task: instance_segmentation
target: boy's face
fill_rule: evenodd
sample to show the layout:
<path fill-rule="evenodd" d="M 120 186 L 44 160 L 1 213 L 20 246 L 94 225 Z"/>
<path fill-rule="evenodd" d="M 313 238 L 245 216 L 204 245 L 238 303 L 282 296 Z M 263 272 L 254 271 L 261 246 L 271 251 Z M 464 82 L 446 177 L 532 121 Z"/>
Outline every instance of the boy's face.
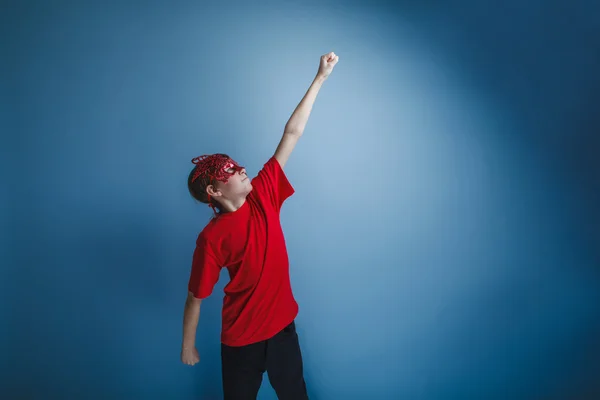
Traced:
<path fill-rule="evenodd" d="M 246 173 L 245 169 L 227 155 L 223 154 L 215 154 L 211 155 L 204 155 L 193 159 L 192 162 L 197 165 L 192 181 L 200 177 L 209 177 L 213 180 L 214 184 L 208 185 L 206 189 L 209 198 L 224 199 L 235 201 L 246 197 L 252 189 L 252 184 Z"/>
<path fill-rule="evenodd" d="M 217 181 L 215 189 L 221 192 L 223 196 L 229 199 L 233 199 L 239 197 L 245 197 L 252 189 L 251 181 L 247 175 L 245 168 L 241 167 L 234 162 L 230 165 L 226 165 L 224 171 L 229 175 L 227 182 Z"/>

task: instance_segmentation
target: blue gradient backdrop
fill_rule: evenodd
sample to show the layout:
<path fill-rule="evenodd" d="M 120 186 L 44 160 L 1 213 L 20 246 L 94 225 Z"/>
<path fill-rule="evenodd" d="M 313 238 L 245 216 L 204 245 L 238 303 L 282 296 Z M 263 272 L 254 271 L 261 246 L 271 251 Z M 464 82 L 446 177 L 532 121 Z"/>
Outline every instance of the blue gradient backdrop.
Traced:
<path fill-rule="evenodd" d="M 195 237 L 210 217 L 210 209 L 193 203 L 185 182 L 193 156 L 219 151 L 229 153 L 255 174 L 275 149 L 286 122 L 316 73 L 319 55 L 334 50 L 341 61 L 321 91 L 303 137 L 286 169 L 297 192 L 286 205 L 281 216 L 289 248 L 293 286 L 300 308 L 298 323 L 311 399 L 600 399 L 600 303 L 599 132 L 600 6 L 591 1 L 522 1 L 488 2 L 462 0 L 449 2 L 329 2 L 204 5 L 200 2 L 8 2 L 2 8 L 1 120 L 2 124 L 1 368 L 1 398 L 18 399 L 216 399 L 222 397 L 219 348 L 220 308 L 226 274 L 202 310 L 197 341 L 202 363 L 190 369 L 179 362 L 183 305 Z M 265 376 L 259 399 L 276 399 Z"/>

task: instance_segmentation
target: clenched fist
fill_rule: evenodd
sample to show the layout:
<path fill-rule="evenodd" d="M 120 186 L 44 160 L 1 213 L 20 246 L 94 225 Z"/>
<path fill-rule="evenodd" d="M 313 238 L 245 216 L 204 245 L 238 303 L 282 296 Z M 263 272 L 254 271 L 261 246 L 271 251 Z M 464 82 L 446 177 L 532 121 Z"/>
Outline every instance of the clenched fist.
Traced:
<path fill-rule="evenodd" d="M 181 355 L 181 361 L 185 364 L 192 366 L 199 362 L 199 354 L 196 348 L 194 347 L 190 347 L 192 348 L 182 348 Z"/>
<path fill-rule="evenodd" d="M 340 58 L 333 52 L 331 52 L 320 57 L 320 64 L 317 76 L 323 78 L 327 78 L 330 74 Z"/>

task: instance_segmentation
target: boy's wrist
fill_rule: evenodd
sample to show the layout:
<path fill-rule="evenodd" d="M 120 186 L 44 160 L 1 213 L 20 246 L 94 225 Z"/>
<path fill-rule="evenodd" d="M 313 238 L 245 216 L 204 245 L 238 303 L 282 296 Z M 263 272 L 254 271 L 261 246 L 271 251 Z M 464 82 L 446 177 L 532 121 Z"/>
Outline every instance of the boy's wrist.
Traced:
<path fill-rule="evenodd" d="M 182 345 L 182 349 L 185 350 L 191 349 L 195 347 L 195 343 L 183 343 Z"/>
<path fill-rule="evenodd" d="M 324 83 L 327 78 L 327 76 L 319 74 L 317 74 L 317 76 L 315 78 L 315 82 L 319 83 L 320 84 Z"/>

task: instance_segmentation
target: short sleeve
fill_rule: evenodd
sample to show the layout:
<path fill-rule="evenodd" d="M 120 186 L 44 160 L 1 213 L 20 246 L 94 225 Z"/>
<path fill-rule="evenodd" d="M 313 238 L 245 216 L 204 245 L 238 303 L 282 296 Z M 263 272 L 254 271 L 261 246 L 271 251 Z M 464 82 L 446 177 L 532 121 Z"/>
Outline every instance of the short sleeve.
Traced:
<path fill-rule="evenodd" d="M 188 285 L 188 289 L 196 298 L 203 299 L 210 296 L 219 278 L 221 268 L 218 262 L 214 251 L 209 242 L 201 233 L 196 242 L 196 247 L 193 254 L 191 273 Z"/>
<path fill-rule="evenodd" d="M 295 191 L 284 172 L 280 164 L 275 157 L 271 157 L 264 166 L 253 181 L 253 186 L 259 196 L 263 198 L 278 211 L 286 199 L 293 195 Z"/>

